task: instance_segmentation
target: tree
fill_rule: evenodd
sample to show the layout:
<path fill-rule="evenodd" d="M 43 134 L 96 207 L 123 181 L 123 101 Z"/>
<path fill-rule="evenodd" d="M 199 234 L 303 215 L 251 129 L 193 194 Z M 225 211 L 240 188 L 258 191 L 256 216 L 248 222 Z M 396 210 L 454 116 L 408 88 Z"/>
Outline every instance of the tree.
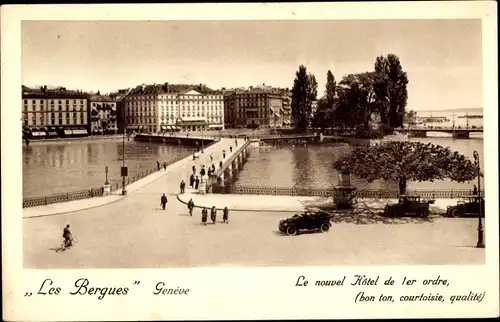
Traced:
<path fill-rule="evenodd" d="M 333 111 L 336 97 L 337 86 L 335 78 L 333 74 L 329 69 L 327 73 L 327 78 L 325 94 L 326 102 L 326 108 L 329 110 Z"/>
<path fill-rule="evenodd" d="M 318 127 L 322 129 L 324 129 L 330 126 L 332 124 L 328 121 L 332 120 L 327 106 L 327 102 L 326 98 L 321 98 L 318 102 L 318 106 L 314 115 L 312 123 L 313 127 Z"/>
<path fill-rule="evenodd" d="M 308 74 L 305 66 L 301 65 L 296 73 L 296 77 L 294 81 L 294 85 L 292 89 L 292 103 L 291 101 L 292 116 L 294 123 L 296 129 L 304 130 L 308 128 L 311 120 L 312 104 L 313 100 L 315 100 L 317 95 L 317 82 L 313 74 Z"/>
<path fill-rule="evenodd" d="M 400 194 L 406 194 L 407 181 L 433 181 L 447 178 L 459 182 L 465 182 L 473 180 L 477 174 L 477 168 L 468 158 L 448 148 L 428 143 L 401 141 L 391 141 L 368 147 L 361 147 L 342 157 L 334 162 L 334 168 L 341 173 L 354 175 L 372 182 L 377 179 L 392 180 L 398 182 Z"/>
<path fill-rule="evenodd" d="M 338 102 L 334 117 L 340 125 L 351 127 L 360 125 L 365 132 L 369 130 L 371 117 L 378 109 L 376 102 L 376 96 L 374 90 L 374 79 L 375 73 L 371 72 L 367 72 L 363 73 L 345 75 L 338 86 Z"/>
<path fill-rule="evenodd" d="M 377 104 L 380 110 L 381 122 L 392 127 L 400 127 L 404 124 L 405 110 L 407 103 L 408 93 L 407 89 L 408 79 L 407 74 L 403 69 L 398 56 L 390 54 L 386 57 L 380 56 L 376 58 L 375 65 L 375 77 L 374 88 L 377 98 Z"/>
<path fill-rule="evenodd" d="M 333 118 L 336 99 L 336 93 L 337 85 L 334 77 L 330 69 L 327 73 L 327 80 L 325 88 L 325 96 L 318 101 L 318 105 L 313 121 L 313 125 L 320 128 L 324 129 L 333 125 Z"/>

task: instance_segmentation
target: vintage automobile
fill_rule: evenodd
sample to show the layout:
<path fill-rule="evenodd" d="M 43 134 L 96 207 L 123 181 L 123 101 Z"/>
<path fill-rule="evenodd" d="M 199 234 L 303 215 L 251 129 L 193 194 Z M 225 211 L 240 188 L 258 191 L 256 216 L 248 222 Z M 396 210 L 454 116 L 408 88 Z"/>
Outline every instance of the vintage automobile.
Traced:
<path fill-rule="evenodd" d="M 484 198 L 480 198 L 478 196 L 468 196 L 458 201 L 456 205 L 447 207 L 446 215 L 449 217 L 478 217 L 480 210 L 483 218 L 485 215 L 485 202 Z M 479 203 L 479 198 L 482 201 Z"/>
<path fill-rule="evenodd" d="M 298 234 L 302 230 L 314 230 L 318 229 L 322 232 L 326 232 L 330 229 L 331 225 L 330 220 L 330 215 L 327 213 L 319 211 L 312 212 L 308 211 L 301 214 L 296 214 L 291 217 L 286 219 L 280 220 L 278 227 L 279 231 L 288 235 L 291 236 Z"/>
<path fill-rule="evenodd" d="M 389 204 L 385 206 L 384 212 L 384 216 L 389 217 L 415 216 L 422 217 L 427 217 L 429 214 L 429 205 L 434 203 L 434 200 L 421 201 L 420 196 L 411 196 L 401 195 L 398 200 L 398 204 Z"/>

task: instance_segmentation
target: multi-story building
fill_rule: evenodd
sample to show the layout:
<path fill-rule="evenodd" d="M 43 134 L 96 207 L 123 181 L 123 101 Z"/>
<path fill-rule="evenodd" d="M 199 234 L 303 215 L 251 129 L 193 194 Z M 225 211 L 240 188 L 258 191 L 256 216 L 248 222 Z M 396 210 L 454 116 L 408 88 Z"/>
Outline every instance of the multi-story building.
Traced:
<path fill-rule="evenodd" d="M 292 93 L 287 89 L 285 89 L 281 91 L 283 106 L 283 125 L 285 126 L 289 126 L 293 123 L 292 122 L 291 103 Z"/>
<path fill-rule="evenodd" d="M 281 90 L 272 88 L 266 85 L 259 87 L 250 87 L 244 91 L 238 89 L 226 91 L 224 96 L 225 122 L 226 126 L 235 128 L 248 127 L 252 128 L 261 127 L 267 128 L 271 127 L 274 128 L 283 126 L 284 119 L 283 100 Z"/>
<path fill-rule="evenodd" d="M 101 96 L 99 92 L 95 95 L 94 95 L 89 98 L 90 112 L 90 129 L 92 134 L 105 134 L 116 133 L 118 132 L 117 121 L 117 102 L 108 96 L 102 95 Z"/>
<path fill-rule="evenodd" d="M 23 132 L 34 138 L 80 136 L 87 135 L 90 128 L 87 102 L 88 98 L 87 94 L 81 91 L 69 90 L 63 87 L 58 87 L 50 90 L 46 85 L 36 89 L 22 86 L 22 94 Z"/>
<path fill-rule="evenodd" d="M 130 91 L 124 98 L 124 115 L 128 130 L 135 131 L 159 132 L 176 130 L 195 131 L 214 129 L 224 129 L 224 118 L 223 97 L 222 93 L 213 90 L 202 84 L 198 85 L 171 84 L 166 83 L 162 85 L 140 85 Z"/>

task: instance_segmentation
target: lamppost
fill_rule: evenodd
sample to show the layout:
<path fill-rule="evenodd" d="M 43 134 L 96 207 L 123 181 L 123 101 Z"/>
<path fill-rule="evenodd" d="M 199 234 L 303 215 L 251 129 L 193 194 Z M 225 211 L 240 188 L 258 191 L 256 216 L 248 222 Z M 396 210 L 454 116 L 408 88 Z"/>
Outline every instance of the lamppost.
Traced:
<path fill-rule="evenodd" d="M 125 135 L 126 131 L 125 127 L 123 131 L 122 150 L 122 165 L 121 169 L 122 181 L 122 195 L 126 195 L 127 194 L 125 178 L 128 174 L 128 170 L 126 166 L 125 165 Z"/>
<path fill-rule="evenodd" d="M 477 199 L 479 205 L 478 224 L 478 237 L 477 248 L 483 248 L 485 247 L 484 238 L 484 234 L 482 222 L 482 208 L 481 210 L 482 202 L 481 196 L 480 175 L 480 170 L 479 155 L 477 151 L 473 151 L 474 162 L 477 169 L 478 187 L 477 187 L 478 192 Z"/>
<path fill-rule="evenodd" d="M 106 175 L 105 185 L 109 185 L 108 178 L 108 167 L 106 164 L 105 169 L 105 177 Z"/>
<path fill-rule="evenodd" d="M 204 124 L 201 126 L 201 142 L 202 144 L 201 153 L 204 153 L 204 143 L 203 138 Z"/>

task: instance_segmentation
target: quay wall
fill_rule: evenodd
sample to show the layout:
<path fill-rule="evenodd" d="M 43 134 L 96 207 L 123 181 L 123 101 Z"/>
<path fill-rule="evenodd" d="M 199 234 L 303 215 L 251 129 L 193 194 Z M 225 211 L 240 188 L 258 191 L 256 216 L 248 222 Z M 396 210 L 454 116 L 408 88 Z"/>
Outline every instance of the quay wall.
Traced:
<path fill-rule="evenodd" d="M 135 141 L 143 142 L 162 143 L 164 144 L 179 145 L 194 147 L 199 146 L 201 149 L 202 145 L 205 148 L 218 141 L 214 138 L 210 137 L 188 136 L 173 136 L 167 135 L 145 134 L 137 134 L 134 138 Z"/>

